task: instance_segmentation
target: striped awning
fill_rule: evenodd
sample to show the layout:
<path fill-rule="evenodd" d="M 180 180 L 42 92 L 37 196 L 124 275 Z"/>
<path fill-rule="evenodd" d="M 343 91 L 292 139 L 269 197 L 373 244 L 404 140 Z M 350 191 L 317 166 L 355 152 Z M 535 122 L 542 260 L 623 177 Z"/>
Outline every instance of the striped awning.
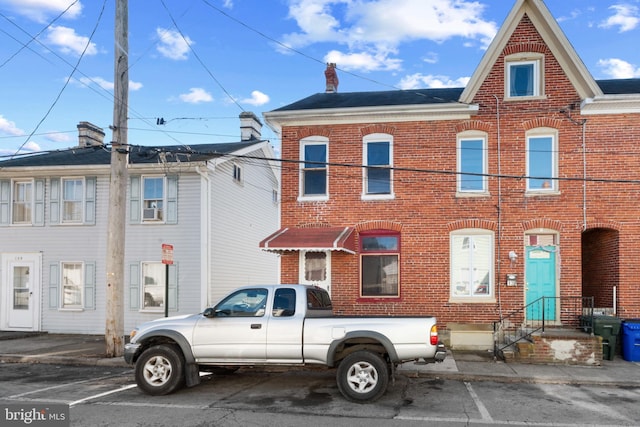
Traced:
<path fill-rule="evenodd" d="M 356 253 L 354 228 L 350 227 L 287 227 L 277 231 L 261 241 L 259 245 L 262 250 L 274 252 L 297 251 L 341 251 L 353 254 Z"/>

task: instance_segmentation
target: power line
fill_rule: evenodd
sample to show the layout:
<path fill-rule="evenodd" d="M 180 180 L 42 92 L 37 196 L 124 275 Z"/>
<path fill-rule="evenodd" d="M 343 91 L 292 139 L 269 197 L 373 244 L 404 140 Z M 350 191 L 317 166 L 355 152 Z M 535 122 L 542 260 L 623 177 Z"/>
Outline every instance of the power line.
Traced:
<path fill-rule="evenodd" d="M 88 48 L 102 18 L 105 8 L 107 0 L 104 0 L 101 10 L 95 25 L 91 34 L 87 41 L 87 42 L 71 73 L 66 80 L 63 86 L 54 100 L 50 107 L 31 133 L 23 143 L 18 149 L 16 153 L 20 151 L 29 141 L 41 125 L 44 122 L 60 99 L 65 90 L 79 66 Z"/>
<path fill-rule="evenodd" d="M 72 7 L 80 0 L 74 0 L 69 6 L 44 27 L 26 43 L 23 44 L 22 47 L 1 64 L 0 65 L 0 69 L 9 62 L 23 50 L 28 47 L 32 52 L 34 52 L 28 45 L 39 37 L 45 30 L 49 28 L 59 19 Z M 0 13 L 1 16 L 14 25 L 18 26 L 14 23 L 7 17 L 5 15 Z M 13 39 L 20 43 L 17 39 Z"/>
<path fill-rule="evenodd" d="M 200 64 L 214 81 L 234 104 L 239 107 L 242 112 L 246 111 L 238 102 L 227 90 L 217 78 L 213 74 L 210 70 L 204 63 L 199 56 L 187 39 L 169 10 L 166 5 L 164 0 L 160 0 L 163 6 L 167 12 L 174 26 L 179 33 L 183 40 Z"/>

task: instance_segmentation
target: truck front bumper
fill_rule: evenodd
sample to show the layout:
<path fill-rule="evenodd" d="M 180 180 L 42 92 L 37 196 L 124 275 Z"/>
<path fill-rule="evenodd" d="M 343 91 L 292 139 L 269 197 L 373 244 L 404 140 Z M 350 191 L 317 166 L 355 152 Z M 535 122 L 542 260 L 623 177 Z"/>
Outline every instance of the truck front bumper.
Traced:
<path fill-rule="evenodd" d="M 134 358 L 139 349 L 141 345 L 137 344 L 127 343 L 124 348 L 124 359 L 127 364 L 133 364 Z"/>

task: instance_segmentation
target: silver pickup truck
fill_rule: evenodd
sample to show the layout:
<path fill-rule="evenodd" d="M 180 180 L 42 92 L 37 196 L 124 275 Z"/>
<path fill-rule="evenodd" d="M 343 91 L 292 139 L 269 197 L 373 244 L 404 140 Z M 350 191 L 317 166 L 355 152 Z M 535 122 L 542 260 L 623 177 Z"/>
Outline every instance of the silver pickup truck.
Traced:
<path fill-rule="evenodd" d="M 397 365 L 409 361 L 424 363 L 441 362 L 446 356 L 445 348 L 439 341 L 435 317 L 349 317 L 333 315 L 330 297 L 326 291 L 317 287 L 301 285 L 268 285 L 247 287 L 237 289 L 214 306 L 198 314 L 158 319 L 141 325 L 130 334 L 130 342 L 125 345 L 124 356 L 127 363 L 135 365 L 135 376 L 138 387 L 148 394 L 161 395 L 171 393 L 183 385 L 194 386 L 200 382 L 200 371 L 217 372 L 231 372 L 243 366 L 287 365 L 291 366 L 320 365 L 337 368 L 336 378 L 339 390 L 348 399 L 355 402 L 372 402 L 384 394 Z"/>

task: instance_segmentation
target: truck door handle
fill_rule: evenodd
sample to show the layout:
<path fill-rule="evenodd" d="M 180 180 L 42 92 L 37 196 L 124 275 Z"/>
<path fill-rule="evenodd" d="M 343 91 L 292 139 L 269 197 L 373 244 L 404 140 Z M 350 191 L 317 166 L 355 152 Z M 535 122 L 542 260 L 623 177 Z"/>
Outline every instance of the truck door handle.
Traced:
<path fill-rule="evenodd" d="M 261 329 L 262 325 L 260 324 L 251 324 L 251 329 Z"/>

